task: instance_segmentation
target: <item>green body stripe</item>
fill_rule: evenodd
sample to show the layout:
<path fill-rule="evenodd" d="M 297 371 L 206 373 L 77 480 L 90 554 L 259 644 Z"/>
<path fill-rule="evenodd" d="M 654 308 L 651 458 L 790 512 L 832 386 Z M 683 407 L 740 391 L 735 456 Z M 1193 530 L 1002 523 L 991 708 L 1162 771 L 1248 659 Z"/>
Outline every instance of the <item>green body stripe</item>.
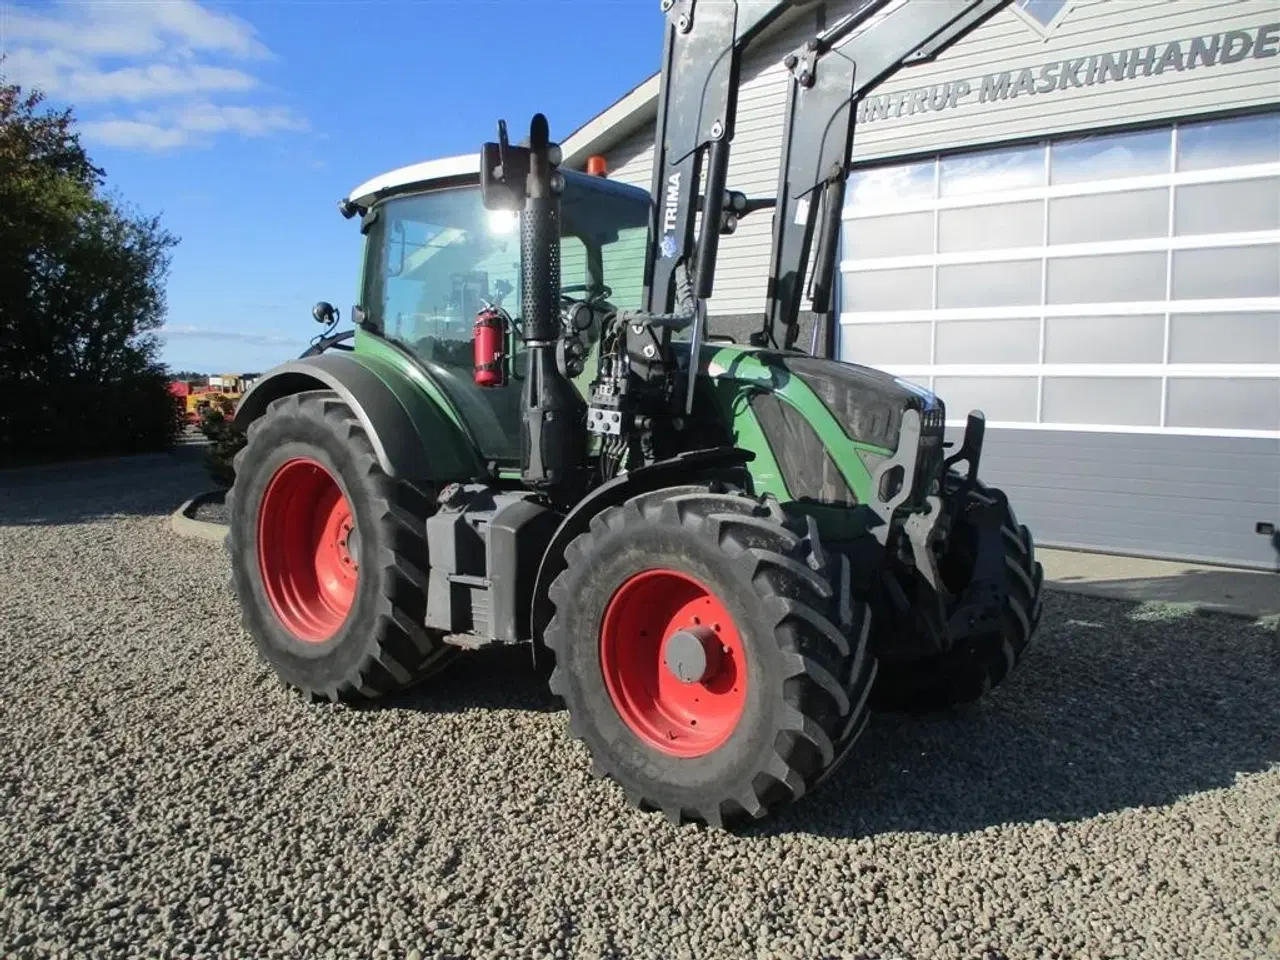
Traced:
<path fill-rule="evenodd" d="M 755 459 L 747 465 L 757 494 L 771 493 L 784 503 L 789 502 L 792 497 L 772 449 L 757 418 L 748 403 L 749 391 L 730 381 L 713 382 L 714 393 L 723 421 L 731 425 L 735 445 L 755 453 Z"/>
<path fill-rule="evenodd" d="M 394 347 L 379 336 L 357 329 L 355 339 L 355 352 L 362 357 L 370 357 L 396 370 L 399 375 L 413 383 L 435 402 L 456 427 L 471 439 L 467 427 L 453 404 L 439 386 L 418 366 L 407 359 Z"/>

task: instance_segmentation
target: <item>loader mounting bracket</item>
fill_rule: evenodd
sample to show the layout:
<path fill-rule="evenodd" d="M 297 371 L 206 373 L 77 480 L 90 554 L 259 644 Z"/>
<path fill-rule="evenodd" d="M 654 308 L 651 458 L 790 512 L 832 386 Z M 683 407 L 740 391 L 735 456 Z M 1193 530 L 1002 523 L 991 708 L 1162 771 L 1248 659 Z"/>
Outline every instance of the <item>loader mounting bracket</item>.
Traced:
<path fill-rule="evenodd" d="M 965 431 L 960 449 L 944 461 L 944 473 L 950 470 L 957 462 L 965 462 L 968 467 L 962 492 L 968 492 L 976 486 L 981 454 L 985 436 L 985 416 L 981 410 L 973 410 L 968 414 Z"/>

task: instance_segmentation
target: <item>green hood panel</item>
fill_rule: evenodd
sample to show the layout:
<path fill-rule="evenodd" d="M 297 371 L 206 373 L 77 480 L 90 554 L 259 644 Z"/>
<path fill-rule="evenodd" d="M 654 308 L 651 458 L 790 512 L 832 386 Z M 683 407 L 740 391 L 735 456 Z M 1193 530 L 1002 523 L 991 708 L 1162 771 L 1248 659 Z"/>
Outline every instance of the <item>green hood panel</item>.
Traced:
<path fill-rule="evenodd" d="M 835 369 L 837 377 L 842 370 L 863 369 L 832 361 L 817 361 L 810 357 L 791 357 L 760 348 L 709 344 L 700 351 L 700 373 L 710 381 L 720 406 L 720 413 L 731 427 L 739 445 L 753 451 L 758 458 L 749 467 L 760 492 L 773 492 L 784 502 L 798 501 L 797 491 L 788 490 L 779 462 L 785 451 L 774 449 L 752 407 L 753 395 L 770 394 L 809 426 L 829 456 L 845 485 L 859 504 L 872 500 L 872 465 L 893 454 L 893 446 L 854 439 L 821 396 L 791 368 L 797 359 Z M 780 443 L 775 435 L 772 444 Z"/>

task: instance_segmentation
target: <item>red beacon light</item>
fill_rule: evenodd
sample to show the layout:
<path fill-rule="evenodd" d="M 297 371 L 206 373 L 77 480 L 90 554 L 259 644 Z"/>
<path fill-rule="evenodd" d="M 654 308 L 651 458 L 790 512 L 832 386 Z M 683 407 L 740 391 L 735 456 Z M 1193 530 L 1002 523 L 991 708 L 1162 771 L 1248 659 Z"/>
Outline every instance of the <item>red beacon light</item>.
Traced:
<path fill-rule="evenodd" d="M 587 158 L 586 165 L 586 171 L 589 175 L 603 177 L 607 177 L 607 163 L 606 158 L 602 155 L 592 155 Z"/>

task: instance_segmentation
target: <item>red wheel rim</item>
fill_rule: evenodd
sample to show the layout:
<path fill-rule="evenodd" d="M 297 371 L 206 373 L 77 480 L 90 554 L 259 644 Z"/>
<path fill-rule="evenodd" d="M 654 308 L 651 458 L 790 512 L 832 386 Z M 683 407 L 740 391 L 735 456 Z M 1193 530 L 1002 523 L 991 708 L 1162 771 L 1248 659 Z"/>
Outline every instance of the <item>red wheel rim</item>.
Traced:
<path fill-rule="evenodd" d="M 287 461 L 272 476 L 262 500 L 258 524 L 258 558 L 267 599 L 282 625 L 301 641 L 322 644 L 340 629 L 353 605 L 358 578 L 358 541 L 351 507 L 333 475 L 314 459 L 298 458 Z"/>
<path fill-rule="evenodd" d="M 747 691 L 746 661 L 741 637 L 731 616 L 721 602 L 701 583 L 682 573 L 658 568 L 632 576 L 614 593 L 605 612 L 600 641 L 602 671 L 609 695 L 624 724 L 648 746 L 674 757 L 691 758 L 706 755 L 725 743 L 735 730 L 743 712 Z M 672 638 L 685 631 L 696 631 L 706 639 L 703 643 L 709 654 L 705 675 L 693 682 L 682 681 L 666 664 Z"/>

